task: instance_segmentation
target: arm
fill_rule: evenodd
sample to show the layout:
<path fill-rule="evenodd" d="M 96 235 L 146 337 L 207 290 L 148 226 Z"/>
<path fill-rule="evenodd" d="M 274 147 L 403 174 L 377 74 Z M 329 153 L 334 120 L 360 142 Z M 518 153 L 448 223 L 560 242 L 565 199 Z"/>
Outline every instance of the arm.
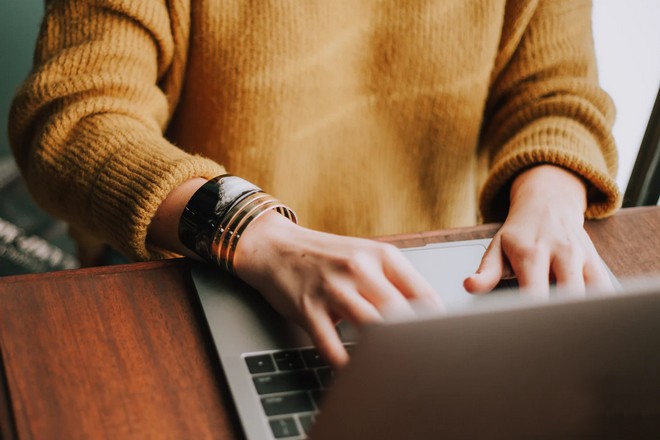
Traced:
<path fill-rule="evenodd" d="M 32 194 L 43 208 L 75 227 L 99 238 L 127 255 L 137 259 L 158 258 L 169 254 L 146 247 L 147 227 L 161 202 L 174 187 L 196 176 L 212 177 L 225 171 L 214 162 L 187 154 L 167 141 L 162 134 L 178 98 L 185 66 L 189 11 L 174 7 L 170 12 L 164 2 L 119 0 L 98 1 L 47 1 L 46 13 L 37 46 L 33 71 L 18 92 L 11 111 L 10 136 L 12 149 Z M 172 33 L 173 22 L 178 32 Z"/>
<path fill-rule="evenodd" d="M 117 0 L 98 1 L 63 0 L 49 2 L 36 54 L 35 70 L 18 93 L 12 109 L 11 142 L 17 161 L 35 198 L 50 212 L 137 259 L 152 259 L 177 253 L 196 257 L 178 241 L 177 224 L 186 203 L 204 180 L 224 173 L 224 169 L 214 162 L 185 153 L 163 138 L 163 131 L 175 107 L 185 67 L 189 12 L 183 5 L 169 9 L 164 2 Z M 378 320 L 388 307 L 408 307 L 405 297 L 435 298 L 432 291 L 397 250 L 384 244 L 309 231 L 271 212 L 249 225 L 235 253 L 235 268 L 239 276 L 262 292 L 274 306 L 308 330 L 325 356 L 336 365 L 346 361 L 346 354 L 333 327 L 337 319 L 346 318 L 357 324 Z"/>
<path fill-rule="evenodd" d="M 260 292 L 276 310 L 300 325 L 308 332 L 324 357 L 339 367 L 348 361 L 347 354 L 335 329 L 338 319 L 346 319 L 357 326 L 381 320 L 388 311 L 404 312 L 411 311 L 407 298 L 422 301 L 430 307 L 441 308 L 437 294 L 414 269 L 409 261 L 393 246 L 373 241 L 318 232 L 298 226 L 279 214 L 270 211 L 250 223 L 238 243 L 234 259 L 234 267 L 238 276 Z M 205 183 L 205 179 L 192 179 L 174 189 L 160 206 L 149 230 L 149 240 L 156 246 L 177 251 L 185 255 L 196 257 L 194 253 L 184 247 L 177 238 L 179 219 L 189 199 Z"/>
<path fill-rule="evenodd" d="M 487 253 L 477 274 L 466 281 L 466 288 L 475 292 L 491 290 L 509 265 L 518 277 L 521 287 L 541 292 L 547 291 L 549 279 L 555 278 L 559 285 L 580 290 L 585 284 L 605 284 L 609 281 L 596 252 L 583 227 L 583 217 L 598 218 L 611 214 L 620 204 L 620 195 L 614 181 L 616 170 L 616 153 L 610 130 L 614 114 L 613 107 L 607 95 L 598 87 L 590 24 L 590 2 L 540 2 L 535 10 L 519 12 L 517 2 L 510 2 L 507 14 L 526 16 L 529 21 L 523 33 L 505 31 L 487 109 L 488 118 L 482 134 L 482 145 L 492 167 L 481 195 L 481 209 L 486 220 L 506 220 Z"/>

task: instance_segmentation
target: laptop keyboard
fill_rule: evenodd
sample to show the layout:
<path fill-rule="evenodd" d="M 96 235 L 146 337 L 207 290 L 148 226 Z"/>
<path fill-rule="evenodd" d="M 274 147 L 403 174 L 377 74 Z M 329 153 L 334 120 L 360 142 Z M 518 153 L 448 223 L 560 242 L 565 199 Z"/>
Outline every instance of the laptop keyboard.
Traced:
<path fill-rule="evenodd" d="M 261 406 L 270 426 L 274 438 L 306 438 L 318 412 L 324 392 L 333 382 L 333 371 L 314 348 L 302 348 L 304 349 L 284 350 L 244 355 L 245 362 L 260 400 Z M 353 345 L 345 345 L 349 352 Z"/>

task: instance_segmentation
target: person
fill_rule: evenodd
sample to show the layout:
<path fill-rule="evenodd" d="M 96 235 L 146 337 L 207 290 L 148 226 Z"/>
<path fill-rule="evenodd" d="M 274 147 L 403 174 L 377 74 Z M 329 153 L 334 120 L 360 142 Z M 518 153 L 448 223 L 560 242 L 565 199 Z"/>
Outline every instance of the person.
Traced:
<path fill-rule="evenodd" d="M 617 209 L 621 199 L 614 180 L 618 160 L 610 130 L 615 113 L 610 99 L 598 86 L 588 1 L 432 0 L 422 2 L 336 1 L 219 2 L 100 0 L 49 0 L 36 50 L 34 68 L 15 97 L 10 116 L 10 139 L 17 162 L 36 201 L 86 236 L 93 236 L 138 261 L 184 255 L 216 261 L 261 292 L 275 308 L 307 329 L 323 355 L 335 365 L 343 365 L 348 357 L 333 327 L 342 318 L 359 325 L 379 320 L 388 308 L 405 308 L 412 299 L 426 301 L 429 307 L 441 307 L 432 289 L 394 247 L 365 237 L 471 225 L 479 221 L 504 221 L 476 273 L 464 282 L 470 292 L 489 292 L 503 275 L 513 272 L 524 290 L 547 293 L 550 280 L 575 291 L 608 282 L 607 275 L 583 226 L 584 219 L 605 217 Z M 243 189 L 250 196 L 249 213 L 237 196 L 222 202 L 224 195 Z"/>

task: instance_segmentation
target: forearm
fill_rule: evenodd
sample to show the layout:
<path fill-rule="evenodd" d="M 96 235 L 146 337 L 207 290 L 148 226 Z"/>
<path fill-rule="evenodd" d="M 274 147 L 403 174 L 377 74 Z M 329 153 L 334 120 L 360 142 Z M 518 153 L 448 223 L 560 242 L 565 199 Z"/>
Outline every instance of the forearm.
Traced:
<path fill-rule="evenodd" d="M 506 63 L 502 63 L 489 92 L 488 104 L 485 111 L 481 142 L 489 160 L 489 172 L 480 197 L 480 210 L 485 221 L 502 221 L 509 207 L 507 190 L 514 177 L 539 164 L 552 164 L 570 170 L 588 182 L 588 199 L 586 217 L 599 218 L 611 214 L 620 205 L 620 195 L 614 179 L 617 166 L 617 157 L 611 130 L 614 114 L 613 102 L 599 87 L 590 24 L 590 2 L 563 1 L 539 2 L 523 33 L 508 33 L 510 40 L 504 45 L 512 51 Z"/>
<path fill-rule="evenodd" d="M 33 70 L 17 93 L 11 109 L 9 128 L 10 143 L 18 164 L 35 200 L 50 214 L 67 222 L 74 228 L 110 245 L 131 259 L 142 260 L 161 258 L 169 254 L 154 252 L 146 247 L 147 228 L 161 202 L 173 188 L 195 176 L 211 177 L 224 173 L 223 168 L 211 160 L 189 154 L 163 137 L 163 130 L 176 106 L 175 101 L 182 83 L 182 75 L 165 78 L 165 74 L 184 70 L 184 57 L 174 55 L 172 28 L 168 20 L 170 10 L 164 2 L 135 2 L 123 0 L 102 3 L 76 0 L 49 1 L 36 50 Z"/>
<path fill-rule="evenodd" d="M 201 258 L 181 243 L 178 236 L 179 221 L 187 203 L 194 194 L 208 180 L 198 177 L 187 181 L 172 190 L 158 208 L 154 217 L 151 222 L 148 231 L 147 241 L 149 245 L 197 259 Z"/>

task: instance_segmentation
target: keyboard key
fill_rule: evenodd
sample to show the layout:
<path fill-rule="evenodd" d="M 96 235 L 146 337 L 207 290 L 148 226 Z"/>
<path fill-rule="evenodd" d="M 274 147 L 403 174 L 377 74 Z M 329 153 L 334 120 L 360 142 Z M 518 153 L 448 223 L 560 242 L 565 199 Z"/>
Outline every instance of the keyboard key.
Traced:
<path fill-rule="evenodd" d="M 519 286 L 517 278 L 509 278 L 505 279 L 501 279 L 495 287 L 495 289 L 507 289 L 518 288 Z"/>
<path fill-rule="evenodd" d="M 330 365 L 320 356 L 319 352 L 315 349 L 307 349 L 302 351 L 302 356 L 308 368 L 326 367 Z"/>
<path fill-rule="evenodd" d="M 299 420 L 305 434 L 305 435 L 309 435 L 312 426 L 315 420 L 315 416 L 310 414 L 311 415 L 303 415 L 299 416 Z"/>
<path fill-rule="evenodd" d="M 291 350 L 292 351 L 284 351 L 273 353 L 273 357 L 277 366 L 280 370 L 285 371 L 304 368 L 304 364 L 301 356 L 299 352 Z"/>
<path fill-rule="evenodd" d="M 297 371 L 259 376 L 253 377 L 254 384 L 259 394 L 267 394 L 291 391 L 302 391 L 320 388 L 320 384 L 311 370 L 305 370 L 301 371 Z"/>
<path fill-rule="evenodd" d="M 252 374 L 260 373 L 275 372 L 275 366 L 271 357 L 268 353 L 264 355 L 260 355 L 245 357 L 246 363 L 249 370 Z"/>
<path fill-rule="evenodd" d="M 267 397 L 262 398 L 261 401 L 266 415 L 271 416 L 290 414 L 300 412 L 307 412 L 314 411 L 313 403 L 307 393 L 298 393 L 296 394 L 292 394 Z"/>
<path fill-rule="evenodd" d="M 320 408 L 325 392 L 324 390 L 316 390 L 311 392 L 312 398 L 317 407 Z"/>
<path fill-rule="evenodd" d="M 293 418 L 285 418 L 281 419 L 274 419 L 268 420 L 272 431 L 275 438 L 279 438 L 290 437 L 299 435 L 299 431 L 297 427 Z"/>
<path fill-rule="evenodd" d="M 333 371 L 329 368 L 320 368 L 316 370 L 316 371 L 318 375 L 320 382 L 324 389 L 325 388 L 329 388 L 332 383 L 334 379 L 334 375 Z"/>

